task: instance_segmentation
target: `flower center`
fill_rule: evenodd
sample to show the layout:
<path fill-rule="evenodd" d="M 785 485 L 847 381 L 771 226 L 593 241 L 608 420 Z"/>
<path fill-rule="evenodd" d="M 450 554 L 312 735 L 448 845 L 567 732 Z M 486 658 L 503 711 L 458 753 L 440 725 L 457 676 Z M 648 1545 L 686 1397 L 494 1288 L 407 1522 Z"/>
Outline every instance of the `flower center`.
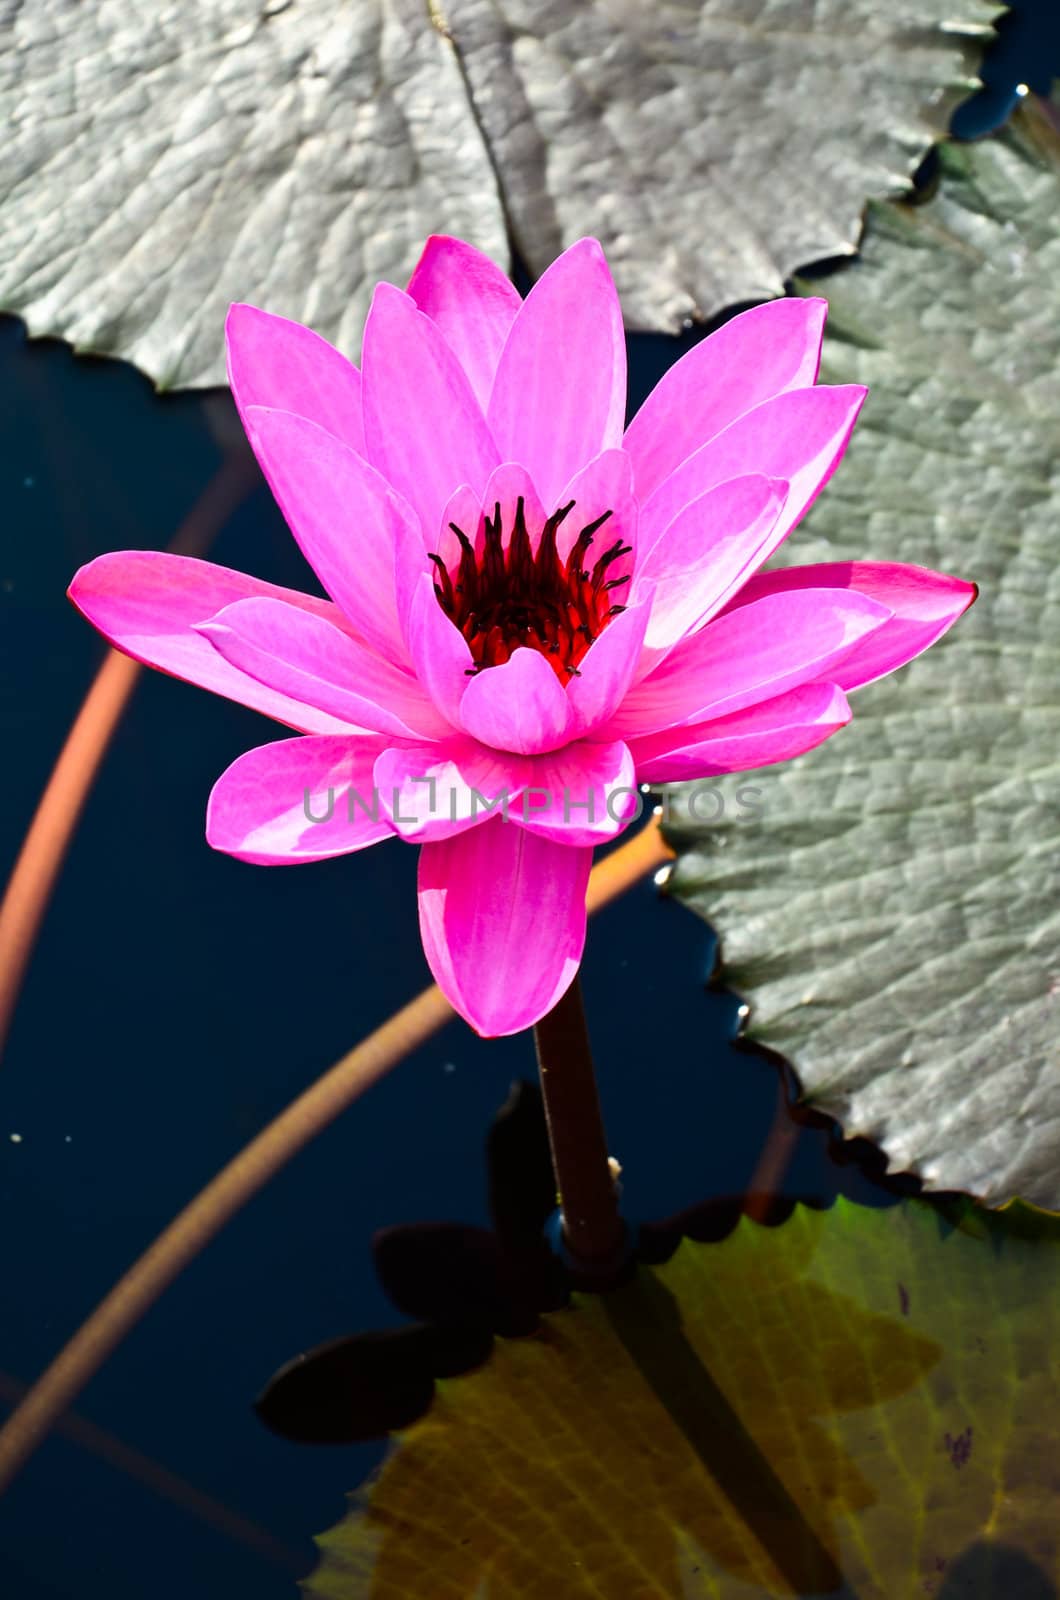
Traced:
<path fill-rule="evenodd" d="M 607 623 L 627 607 L 612 600 L 613 593 L 629 582 L 629 576 L 609 577 L 613 563 L 633 549 L 618 539 L 590 564 L 587 556 L 596 534 L 612 515 L 610 509 L 583 527 L 564 560 L 557 551 L 557 533 L 575 505 L 573 500 L 553 513 L 546 522 L 536 552 L 532 548 L 525 518 L 524 499 L 519 497 L 507 550 L 503 546 L 500 503 L 495 503 L 493 517 L 485 517 L 482 548 L 478 555 L 470 538 L 454 522 L 449 525 L 460 545 L 459 561 L 450 569 L 440 554 L 430 553 L 436 568 L 435 593 L 443 610 L 467 640 L 475 665 L 467 675 L 505 663 L 518 647 L 535 648 L 548 658 L 561 682 L 578 673 L 578 663 Z"/>

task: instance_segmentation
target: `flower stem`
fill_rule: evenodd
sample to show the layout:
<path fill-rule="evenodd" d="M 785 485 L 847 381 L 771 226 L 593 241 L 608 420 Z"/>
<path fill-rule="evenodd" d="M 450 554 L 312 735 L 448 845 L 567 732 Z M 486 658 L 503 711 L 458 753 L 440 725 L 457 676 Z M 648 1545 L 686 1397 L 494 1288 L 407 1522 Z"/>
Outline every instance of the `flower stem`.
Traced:
<path fill-rule="evenodd" d="M 575 1262 L 597 1271 L 619 1262 L 626 1232 L 618 1207 L 618 1198 L 609 1158 L 579 980 L 577 977 L 555 1006 L 535 1027 L 535 1043 L 554 1169 L 559 1190 L 564 1241 Z"/>

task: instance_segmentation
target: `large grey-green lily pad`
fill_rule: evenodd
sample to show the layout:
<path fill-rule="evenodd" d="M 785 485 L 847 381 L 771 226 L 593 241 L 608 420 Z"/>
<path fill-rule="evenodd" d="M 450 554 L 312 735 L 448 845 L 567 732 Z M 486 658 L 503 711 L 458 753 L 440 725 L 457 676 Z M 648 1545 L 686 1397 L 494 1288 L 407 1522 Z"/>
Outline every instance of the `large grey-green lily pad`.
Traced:
<path fill-rule="evenodd" d="M 1015 1195 L 1060 1209 L 1060 138 L 1045 109 L 1027 108 L 1001 137 L 970 146 L 944 145 L 940 192 L 922 208 L 890 203 L 870 208 L 860 261 L 823 285 L 831 302 L 824 372 L 831 381 L 868 383 L 872 390 L 848 456 L 808 520 L 782 553 L 786 562 L 873 557 L 917 562 L 978 581 L 981 598 L 947 638 L 910 666 L 854 696 L 855 722 L 814 753 L 756 776 L 762 817 L 678 833 L 684 850 L 672 886 L 718 927 L 727 977 L 751 1002 L 751 1032 L 790 1056 L 809 1100 L 840 1118 L 846 1133 L 878 1140 L 895 1168 L 915 1170 L 932 1186 L 965 1188 L 995 1204 Z"/>
<path fill-rule="evenodd" d="M 477 111 L 494 155 L 521 254 L 539 272 L 573 237 L 593 232 L 604 242 L 620 289 L 628 327 L 672 330 L 733 303 L 782 294 L 785 279 L 807 262 L 854 251 L 866 197 L 902 193 L 931 139 L 944 129 L 954 90 L 967 84 L 977 52 L 967 42 L 986 33 L 1000 6 L 939 0 L 630 0 L 442 0 L 464 60 Z"/>
<path fill-rule="evenodd" d="M 346 349 L 356 350 L 372 282 L 407 278 L 426 233 L 450 231 L 505 259 L 506 234 L 494 178 L 451 44 L 433 26 L 421 0 L 0 0 L 0 102 L 6 145 L 0 168 L 0 307 L 20 313 L 33 334 L 59 334 L 81 349 L 124 356 L 165 387 L 224 383 L 223 324 L 229 303 L 243 299 L 310 323 Z"/>
<path fill-rule="evenodd" d="M 6 140 L 0 171 L 0 308 L 21 314 L 34 334 L 58 334 L 83 349 L 128 357 L 164 387 L 223 382 L 221 327 L 229 301 L 245 299 L 308 322 L 353 354 L 371 286 L 378 278 L 404 281 L 429 231 L 455 232 L 507 262 L 507 223 L 535 273 L 578 235 L 598 233 L 612 259 L 631 325 L 667 329 L 736 301 L 780 293 L 785 277 L 810 259 L 854 249 L 865 196 L 898 193 L 938 129 L 997 7 L 980 0 L 933 0 L 674 0 L 652 7 L 629 0 L 246 0 L 0 0 L 0 108 Z"/>

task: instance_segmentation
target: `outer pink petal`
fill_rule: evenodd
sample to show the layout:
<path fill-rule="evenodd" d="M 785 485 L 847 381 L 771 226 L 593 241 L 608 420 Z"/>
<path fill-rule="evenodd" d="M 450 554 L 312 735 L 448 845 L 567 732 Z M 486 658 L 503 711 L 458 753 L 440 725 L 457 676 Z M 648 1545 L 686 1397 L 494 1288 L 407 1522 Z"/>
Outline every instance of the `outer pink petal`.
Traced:
<path fill-rule="evenodd" d="M 376 761 L 374 775 L 383 811 L 401 837 L 419 843 L 445 838 L 498 817 L 521 814 L 519 801 L 530 763 L 527 757 L 509 756 L 483 746 L 468 737 L 456 736 L 442 743 L 410 745 L 385 751 Z"/>
<path fill-rule="evenodd" d="M 603 726 L 614 713 L 628 692 L 641 657 L 645 634 L 652 612 L 653 595 L 651 589 L 643 589 L 640 603 L 631 606 L 622 614 L 612 619 L 593 643 L 579 664 L 577 677 L 572 677 L 567 687 L 567 696 L 572 715 L 571 736 L 582 737 Z"/>
<path fill-rule="evenodd" d="M 575 719 L 566 692 L 545 657 L 535 649 L 519 647 L 503 665 L 486 668 L 470 678 L 460 705 L 460 724 L 472 737 L 498 750 L 533 755 L 558 748 L 569 740 Z"/>
<path fill-rule="evenodd" d="M 287 725 L 309 733 L 328 734 L 346 731 L 346 720 L 269 687 L 225 659 L 193 627 L 231 603 L 249 597 L 267 597 L 344 627 L 344 618 L 332 602 L 289 590 L 202 560 L 156 551 L 126 551 L 105 554 L 79 569 L 68 591 L 77 608 L 115 647 L 139 661 L 262 712 Z"/>
<path fill-rule="evenodd" d="M 621 442 L 625 403 L 626 369 L 625 341 L 617 295 L 599 243 L 583 238 L 558 258 L 535 284 L 515 319 L 500 358 L 487 416 L 502 456 L 525 463 L 545 503 L 554 506 L 565 483 L 596 454 Z"/>
<path fill-rule="evenodd" d="M 887 607 L 865 596 L 835 589 L 805 589 L 794 593 L 769 596 L 717 618 L 676 647 L 652 674 L 632 689 L 606 730 L 612 736 L 631 737 L 686 723 L 699 722 L 729 714 L 813 680 L 833 681 L 838 662 L 868 633 L 882 625 L 891 615 Z"/>
<path fill-rule="evenodd" d="M 549 754 L 528 758 L 529 774 L 518 803 L 510 807 L 510 820 L 532 832 L 561 844 L 592 847 L 615 837 L 643 807 L 635 781 L 633 758 L 623 741 L 604 743 L 581 741 Z"/>
<path fill-rule="evenodd" d="M 291 412 L 317 423 L 363 456 L 365 447 L 360 373 L 350 361 L 325 340 L 303 325 L 244 304 L 232 305 L 226 321 L 229 382 L 241 416 L 250 404 Z"/>
<path fill-rule="evenodd" d="M 752 473 L 789 482 L 789 496 L 761 558 L 765 561 L 805 513 L 833 473 L 845 449 L 867 390 L 859 386 L 817 387 L 788 391 L 742 415 L 716 438 L 685 459 L 641 507 L 640 536 L 642 561 L 681 509 L 724 481 Z"/>
<path fill-rule="evenodd" d="M 482 1036 L 499 1036 L 527 1029 L 549 1011 L 573 981 L 583 951 L 586 921 L 585 897 L 592 857 L 591 850 L 559 845 L 496 818 L 484 826 L 422 848 L 419 871 L 420 927 L 429 967 L 452 1005 Z"/>
<path fill-rule="evenodd" d="M 419 515 L 424 538 L 434 538 L 443 511 L 455 489 L 465 482 L 478 494 L 500 458 L 464 369 L 434 322 L 417 310 L 412 298 L 384 282 L 376 288 L 365 328 L 362 359 L 366 440 L 369 459 L 399 491 Z"/>
<path fill-rule="evenodd" d="M 403 665 L 408 660 L 395 597 L 395 562 L 399 546 L 409 558 L 427 564 L 412 513 L 379 474 L 365 460 L 318 425 L 290 413 L 249 406 L 244 418 L 256 455 L 295 538 L 326 590 L 366 640 L 381 654 Z"/>
<path fill-rule="evenodd" d="M 408 294 L 437 326 L 461 364 L 483 411 L 488 403 L 501 351 L 522 300 L 508 277 L 492 260 L 474 247 L 457 239 L 436 235 L 429 238 L 408 286 Z"/>
<path fill-rule="evenodd" d="M 654 783 L 684 781 L 729 772 L 741 771 L 788 760 L 816 747 L 849 721 L 852 714 L 843 692 L 832 683 L 812 682 L 720 719 L 672 729 L 629 741 L 639 781 Z"/>
<path fill-rule="evenodd" d="M 645 583 L 654 586 L 655 596 L 645 642 L 647 648 L 637 676 L 643 676 L 674 644 L 709 620 L 762 559 L 761 552 L 769 540 L 789 489 L 786 482 L 751 474 L 717 486 L 681 510 L 662 535 L 635 576 L 634 596 Z"/>
<path fill-rule="evenodd" d="M 283 740 L 246 752 L 223 773 L 210 793 L 205 836 L 212 847 L 249 862 L 267 865 L 284 865 L 323 859 L 356 851 L 393 834 L 379 809 L 372 791 L 372 768 L 384 741 L 374 734 L 361 737 L 312 737 Z"/>
<path fill-rule="evenodd" d="M 430 574 L 423 574 L 412 597 L 407 626 L 408 644 L 417 678 L 438 710 L 454 727 L 459 726 L 460 707 L 475 670 L 473 657 L 464 637 L 443 611 L 434 592 L 434 581 Z"/>
<path fill-rule="evenodd" d="M 326 621 L 274 598 L 251 598 L 223 607 L 213 618 L 195 626 L 224 658 L 269 687 L 316 706 L 356 728 L 377 730 L 407 738 L 444 736 L 450 729 L 418 682 Z"/>
<path fill-rule="evenodd" d="M 638 498 L 645 501 L 681 462 L 750 409 L 784 391 L 812 386 L 816 380 L 827 304 L 824 299 L 787 298 L 753 308 L 727 322 L 670 368 L 652 391 L 625 432 L 625 446 L 633 458 Z"/>
<path fill-rule="evenodd" d="M 728 609 L 732 610 L 763 597 L 813 587 L 847 589 L 866 595 L 886 605 L 894 616 L 858 644 L 835 670 L 834 680 L 849 692 L 902 666 L 933 644 L 976 599 L 977 585 L 932 570 L 899 563 L 875 562 L 842 562 L 791 567 L 752 577 L 740 590 Z"/>

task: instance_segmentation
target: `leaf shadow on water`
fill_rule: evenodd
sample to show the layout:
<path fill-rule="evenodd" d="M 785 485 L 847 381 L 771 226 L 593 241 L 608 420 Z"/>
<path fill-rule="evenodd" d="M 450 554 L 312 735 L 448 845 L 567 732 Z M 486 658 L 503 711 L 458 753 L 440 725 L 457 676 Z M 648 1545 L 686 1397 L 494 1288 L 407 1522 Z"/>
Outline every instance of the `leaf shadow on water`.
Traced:
<path fill-rule="evenodd" d="M 640 1228 L 636 1267 L 607 1295 L 579 1294 L 543 1241 L 541 1229 L 555 1196 L 537 1089 L 518 1083 L 491 1129 L 486 1150 L 494 1231 L 441 1222 L 384 1229 L 373 1242 L 377 1274 L 393 1303 L 416 1323 L 394 1334 L 355 1335 L 300 1358 L 277 1373 L 257 1404 L 262 1421 L 285 1436 L 320 1442 L 401 1433 L 379 1475 L 354 1498 L 350 1516 L 320 1539 L 324 1560 L 307 1585 L 312 1595 L 418 1596 L 429 1571 L 432 1595 L 537 1595 L 541 1580 L 555 1596 L 789 1594 L 864 1597 L 905 1591 L 956 1597 L 1002 1593 L 1032 1600 L 1057 1592 L 1035 1559 L 992 1541 L 968 1544 L 980 1523 L 962 1511 L 990 1478 L 975 1382 L 963 1398 L 950 1342 L 917 1326 L 949 1239 L 976 1239 L 978 1270 L 1001 1249 L 1003 1229 L 954 1196 L 874 1211 L 841 1200 L 829 1211 L 779 1202 L 767 1227 L 742 1218 L 740 1197 L 714 1198 L 684 1215 Z M 889 1504 L 890 1478 L 906 1468 L 938 1519 L 937 1536 L 928 1515 L 912 1573 L 890 1569 L 912 1536 L 901 1503 Z M 947 1293 L 959 1303 L 971 1292 L 967 1251 L 952 1255 Z M 871 1560 L 851 1560 L 849 1526 L 871 1512 Z M 1021 1211 L 1011 1232 L 1031 1248 L 1044 1224 Z M 1004 1589 L 983 1587 L 993 1574 L 1006 1577 Z"/>

